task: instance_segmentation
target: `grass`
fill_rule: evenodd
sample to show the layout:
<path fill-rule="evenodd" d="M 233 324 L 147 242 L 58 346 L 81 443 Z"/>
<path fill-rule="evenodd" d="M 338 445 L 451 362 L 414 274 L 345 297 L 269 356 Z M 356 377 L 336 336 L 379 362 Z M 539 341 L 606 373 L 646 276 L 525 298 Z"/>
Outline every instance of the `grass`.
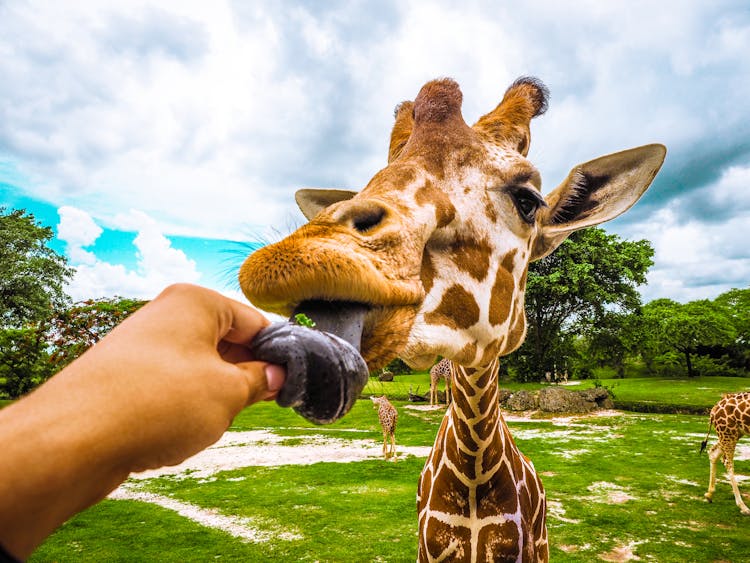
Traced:
<path fill-rule="evenodd" d="M 578 381 L 567 388 L 574 390 L 590 388 L 598 384 L 607 388 L 614 394 L 615 406 L 624 410 L 649 411 L 660 406 L 673 411 L 686 410 L 700 413 L 709 410 L 721 397 L 723 393 L 750 390 L 750 378 L 719 377 L 665 378 L 644 377 L 637 378 L 589 380 Z M 369 379 L 362 395 L 383 395 L 402 400 L 407 400 L 409 388 L 422 394 L 429 392 L 429 374 L 415 374 L 397 376 L 393 382 L 381 382 L 374 378 Z M 520 383 L 508 381 L 501 381 L 500 386 L 514 391 L 541 389 L 550 385 L 539 383 Z M 445 388 L 441 381 L 439 389 Z"/>
<path fill-rule="evenodd" d="M 424 459 L 410 457 L 394 462 L 375 460 L 353 463 L 318 463 L 306 466 L 251 467 L 220 473 L 209 479 L 174 476 L 144 482 L 146 490 L 227 514 L 251 518 L 262 530 L 295 532 L 301 539 L 276 539 L 263 543 L 246 543 L 220 531 L 203 527 L 165 509 L 137 501 L 107 500 L 70 520 L 31 557 L 30 562 L 107 561 L 414 561 L 416 554 L 415 490 Z M 643 561 L 742 561 L 750 551 L 750 539 L 746 532 L 749 520 L 740 514 L 722 470 L 713 504 L 703 501 L 708 475 L 708 458 L 697 454 L 708 424 L 705 416 L 626 414 L 609 417 L 593 417 L 559 423 L 547 419 L 508 422 L 520 448 L 533 460 L 547 490 L 549 509 L 548 525 L 553 562 L 586 562 L 602 560 L 628 549 Z M 266 402 L 244 410 L 235 421 L 232 430 L 268 428 L 295 441 L 311 434 L 350 439 L 381 439 L 376 414 L 370 400 L 361 400 L 345 419 L 326 428 L 309 424 L 291 411 Z M 438 412 L 415 412 L 396 402 L 400 414 L 396 440 L 399 446 L 431 444 L 442 414 Z M 750 475 L 750 459 L 736 459 L 736 473 Z M 748 497 L 750 484 L 740 484 Z M 698 400 L 690 392 L 687 400 Z"/>

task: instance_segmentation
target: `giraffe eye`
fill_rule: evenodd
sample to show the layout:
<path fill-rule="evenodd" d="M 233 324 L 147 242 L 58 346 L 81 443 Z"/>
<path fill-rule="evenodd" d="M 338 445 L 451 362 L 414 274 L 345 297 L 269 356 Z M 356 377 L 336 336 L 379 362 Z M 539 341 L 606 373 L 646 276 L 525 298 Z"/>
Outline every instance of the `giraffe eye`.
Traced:
<path fill-rule="evenodd" d="M 536 213 L 543 204 L 543 200 L 537 192 L 524 188 L 520 188 L 512 194 L 517 209 L 523 220 L 529 223 L 533 223 L 535 220 Z"/>

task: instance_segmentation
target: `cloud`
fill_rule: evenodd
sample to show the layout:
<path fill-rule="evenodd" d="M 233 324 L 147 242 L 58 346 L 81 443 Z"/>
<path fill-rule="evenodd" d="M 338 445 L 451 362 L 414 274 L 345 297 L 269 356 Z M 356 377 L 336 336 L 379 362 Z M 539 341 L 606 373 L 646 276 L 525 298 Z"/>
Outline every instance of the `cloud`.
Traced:
<path fill-rule="evenodd" d="M 542 172 L 546 192 L 564 178 L 572 166 L 603 154 L 651 142 L 666 143 L 669 152 L 665 166 L 640 204 L 609 228 L 625 232 L 655 221 L 664 208 L 677 215 L 674 225 L 694 223 L 711 231 L 731 222 L 743 233 L 741 200 L 717 197 L 730 170 L 750 167 L 750 106 L 745 102 L 750 83 L 750 15 L 744 1 L 706 2 L 587 1 L 571 3 L 537 0 L 511 6 L 485 0 L 412 2 L 166 2 L 101 3 L 84 0 L 59 4 L 44 2 L 0 3 L 0 159 L 7 160 L 26 180 L 28 192 L 56 206 L 84 210 L 103 228 L 120 228 L 122 209 L 136 208 L 159 223 L 154 229 L 161 234 L 244 240 L 247 233 L 302 220 L 292 201 L 294 190 L 304 187 L 362 188 L 385 162 L 394 105 L 415 97 L 422 83 L 438 76 L 455 76 L 464 91 L 464 115 L 469 123 L 496 106 L 509 82 L 524 73 L 539 76 L 552 90 L 550 110 L 532 124 L 531 159 Z M 731 246 L 724 236 L 717 252 L 724 259 Z M 84 244 L 75 247 L 84 264 Z"/>
<path fill-rule="evenodd" d="M 67 242 L 67 254 L 73 264 L 83 264 L 90 265 L 96 262 L 96 258 L 93 253 L 84 249 L 94 244 L 103 231 L 86 212 L 65 205 L 58 210 L 60 221 L 57 227 L 59 239 Z"/>
<path fill-rule="evenodd" d="M 67 242 L 68 256 L 76 272 L 67 289 L 68 294 L 75 300 L 121 295 L 128 297 L 151 299 L 169 284 L 178 282 L 199 283 L 201 278 L 194 261 L 190 259 L 180 250 L 173 248 L 170 241 L 160 232 L 158 224 L 144 213 L 135 210 L 118 218 L 122 224 L 137 233 L 133 243 L 137 267 L 131 271 L 122 264 L 114 264 L 98 259 L 93 252 L 82 249 L 93 244 L 103 231 L 85 211 L 69 207 L 59 209 L 61 219 L 58 228 L 58 238 Z"/>

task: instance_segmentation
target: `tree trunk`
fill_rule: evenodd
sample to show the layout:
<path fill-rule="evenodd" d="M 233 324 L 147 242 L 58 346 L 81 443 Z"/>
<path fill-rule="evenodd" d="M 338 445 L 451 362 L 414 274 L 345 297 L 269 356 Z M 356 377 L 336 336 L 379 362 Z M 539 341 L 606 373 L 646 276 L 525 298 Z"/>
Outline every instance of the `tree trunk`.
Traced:
<path fill-rule="evenodd" d="M 695 375 L 693 371 L 690 354 L 690 350 L 686 348 L 685 353 L 686 361 L 688 376 L 692 378 Z"/>

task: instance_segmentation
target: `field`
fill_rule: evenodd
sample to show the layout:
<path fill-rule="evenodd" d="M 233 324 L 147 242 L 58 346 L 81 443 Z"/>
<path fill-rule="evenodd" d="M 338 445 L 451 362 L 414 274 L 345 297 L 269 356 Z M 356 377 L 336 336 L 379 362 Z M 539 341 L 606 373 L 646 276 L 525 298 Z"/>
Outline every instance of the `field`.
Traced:
<path fill-rule="evenodd" d="M 255 405 L 241 413 L 222 443 L 189 461 L 185 467 L 130 480 L 116 495 L 72 519 L 48 540 L 29 561 L 101 561 L 415 561 L 416 551 L 415 490 L 422 464 L 442 416 L 442 410 L 416 409 L 405 401 L 398 401 L 397 461 L 384 461 L 379 455 L 382 442 L 375 410 L 369 400 L 360 400 L 345 419 L 328 427 L 317 427 L 272 404 Z M 703 501 L 708 478 L 708 459 L 697 452 L 707 430 L 706 416 L 611 411 L 595 417 L 531 418 L 507 414 L 506 418 L 521 450 L 534 461 L 548 494 L 548 523 L 552 560 L 567 562 L 614 561 L 744 562 L 750 552 L 749 519 L 740 515 L 722 468 L 713 504 Z M 749 380 L 709 378 L 704 380 L 625 380 L 600 382 L 612 388 L 618 400 L 663 402 L 669 398 L 679 405 L 711 406 L 724 390 L 746 389 Z M 399 378 L 392 384 L 371 381 L 369 392 L 396 391 L 399 385 L 424 387 L 423 376 L 411 376 L 411 382 Z M 750 443 L 740 442 L 735 460 L 736 474 L 750 476 Z M 750 482 L 739 482 L 746 498 L 750 497 Z"/>

